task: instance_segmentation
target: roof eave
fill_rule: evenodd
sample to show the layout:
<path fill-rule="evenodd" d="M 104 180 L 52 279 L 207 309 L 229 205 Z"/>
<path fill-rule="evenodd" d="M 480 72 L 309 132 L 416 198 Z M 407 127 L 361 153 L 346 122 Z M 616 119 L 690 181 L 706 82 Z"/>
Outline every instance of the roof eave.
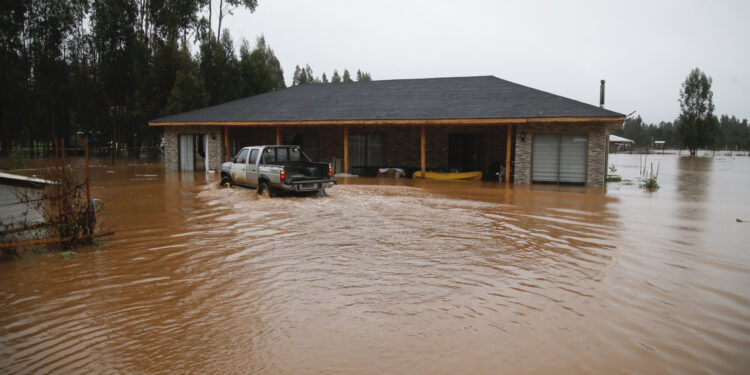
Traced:
<path fill-rule="evenodd" d="M 363 126 L 383 125 L 400 126 L 441 125 L 507 125 L 533 123 L 568 123 L 591 122 L 606 122 L 609 129 L 620 129 L 626 116 L 586 116 L 552 117 L 501 118 L 436 119 L 378 119 L 356 120 L 314 120 L 292 121 L 166 121 L 160 122 L 154 121 L 148 122 L 149 126 L 256 126 L 260 127 L 267 126 L 348 126 L 356 125 Z"/>

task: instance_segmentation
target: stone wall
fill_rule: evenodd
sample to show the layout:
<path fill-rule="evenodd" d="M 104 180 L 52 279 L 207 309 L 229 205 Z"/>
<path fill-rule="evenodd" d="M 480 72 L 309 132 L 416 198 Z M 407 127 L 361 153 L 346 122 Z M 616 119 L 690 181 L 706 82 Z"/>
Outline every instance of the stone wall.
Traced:
<path fill-rule="evenodd" d="M 200 134 L 206 136 L 208 140 L 208 150 L 209 170 L 219 171 L 222 162 L 225 161 L 223 142 L 223 127 L 219 126 L 164 126 L 164 138 L 165 144 L 164 148 L 165 162 L 165 169 L 168 171 L 175 171 L 179 170 L 179 143 L 178 134 Z M 200 169 L 200 166 L 195 167 Z"/>
<path fill-rule="evenodd" d="M 515 140 L 515 154 L 514 183 L 531 183 L 532 163 L 532 149 L 534 134 L 578 134 L 587 135 L 587 153 L 586 186 L 603 186 L 606 173 L 607 151 L 607 131 L 604 123 L 567 123 L 561 124 L 539 123 L 535 124 L 531 123 L 517 126 Z M 525 142 L 521 138 L 521 133 L 525 133 Z"/>

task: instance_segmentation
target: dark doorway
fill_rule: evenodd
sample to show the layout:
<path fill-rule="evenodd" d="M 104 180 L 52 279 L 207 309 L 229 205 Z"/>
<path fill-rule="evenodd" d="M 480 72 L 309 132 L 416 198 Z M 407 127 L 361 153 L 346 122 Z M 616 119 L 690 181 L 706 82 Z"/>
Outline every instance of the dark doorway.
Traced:
<path fill-rule="evenodd" d="M 484 160 L 485 138 L 479 134 L 449 134 L 449 167 L 451 170 L 464 171 L 478 171 L 483 169 Z"/>
<path fill-rule="evenodd" d="M 319 156 L 318 150 L 319 148 L 319 138 L 317 134 L 313 133 L 303 133 L 294 135 L 291 144 L 301 146 L 304 151 L 309 157 L 315 161 L 317 161 Z"/>

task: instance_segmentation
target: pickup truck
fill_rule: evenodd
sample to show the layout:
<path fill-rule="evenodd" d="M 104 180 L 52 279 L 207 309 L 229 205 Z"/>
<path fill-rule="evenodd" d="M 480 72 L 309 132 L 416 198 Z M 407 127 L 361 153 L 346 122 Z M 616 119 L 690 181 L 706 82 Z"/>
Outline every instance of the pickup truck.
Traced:
<path fill-rule="evenodd" d="M 280 145 L 278 146 L 254 146 L 242 148 L 232 161 L 223 163 L 221 167 L 221 186 L 239 185 L 253 188 L 257 188 L 258 194 L 274 197 L 281 192 L 316 192 L 324 196 L 326 188 L 332 187 L 337 181 L 333 177 L 331 163 L 313 163 L 298 145 Z"/>

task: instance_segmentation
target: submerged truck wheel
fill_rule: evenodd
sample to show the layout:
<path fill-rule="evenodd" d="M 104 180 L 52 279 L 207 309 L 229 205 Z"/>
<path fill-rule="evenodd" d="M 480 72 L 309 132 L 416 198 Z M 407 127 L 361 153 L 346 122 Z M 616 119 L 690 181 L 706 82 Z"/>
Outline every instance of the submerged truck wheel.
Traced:
<path fill-rule="evenodd" d="M 220 188 L 229 188 L 232 186 L 231 179 L 227 176 L 223 176 L 221 181 L 219 185 Z"/>
<path fill-rule="evenodd" d="M 258 194 L 263 196 L 266 197 L 272 198 L 277 196 L 277 194 L 275 190 L 268 184 L 270 183 L 263 181 L 265 182 L 261 182 L 258 188 Z"/>

